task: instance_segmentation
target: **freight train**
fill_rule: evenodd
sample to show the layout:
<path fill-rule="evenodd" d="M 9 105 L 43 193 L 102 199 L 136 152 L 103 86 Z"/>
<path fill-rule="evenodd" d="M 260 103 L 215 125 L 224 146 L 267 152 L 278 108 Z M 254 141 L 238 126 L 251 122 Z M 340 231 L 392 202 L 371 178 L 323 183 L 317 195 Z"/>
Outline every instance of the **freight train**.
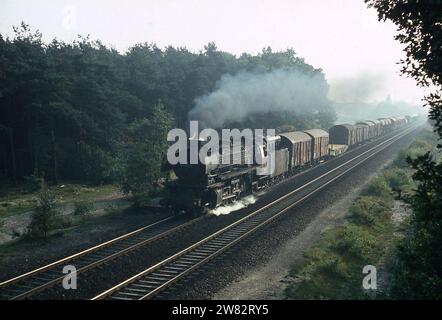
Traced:
<path fill-rule="evenodd" d="M 314 129 L 281 133 L 271 139 L 275 147 L 274 158 L 274 169 L 272 173 L 264 175 L 258 173 L 259 168 L 263 165 L 254 158 L 252 165 L 242 160 L 249 156 L 255 157 L 259 152 L 245 148 L 243 144 L 237 150 L 231 146 L 232 158 L 243 159 L 235 164 L 223 164 L 221 160 L 217 163 L 177 164 L 172 166 L 177 179 L 169 182 L 167 186 L 169 195 L 165 202 L 175 213 L 184 212 L 195 216 L 203 214 L 210 210 L 255 193 L 308 168 L 330 159 L 341 155 L 350 149 L 405 126 L 414 120 L 413 115 L 403 117 L 391 117 L 364 121 L 353 124 L 341 124 L 331 127 L 328 132 L 321 129 Z M 265 155 L 266 140 L 260 154 Z M 221 145 L 218 152 L 222 153 Z"/>

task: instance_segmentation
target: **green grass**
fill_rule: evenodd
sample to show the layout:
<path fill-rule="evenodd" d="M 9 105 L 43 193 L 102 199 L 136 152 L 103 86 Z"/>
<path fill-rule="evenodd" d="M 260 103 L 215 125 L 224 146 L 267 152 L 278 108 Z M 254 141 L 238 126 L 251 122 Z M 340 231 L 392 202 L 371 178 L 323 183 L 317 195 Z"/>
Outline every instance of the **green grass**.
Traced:
<path fill-rule="evenodd" d="M 105 185 L 93 187 L 76 184 L 59 184 L 48 189 L 55 194 L 58 204 L 63 204 L 81 201 L 91 201 L 100 196 L 104 196 L 120 192 L 118 185 Z M 10 187 L 2 190 L 0 198 L 0 219 L 29 211 L 33 209 L 37 203 L 37 192 L 26 193 L 23 186 L 19 186 L 15 187 Z"/>
<path fill-rule="evenodd" d="M 415 185 L 411 178 L 413 170 L 408 167 L 406 160 L 407 156 L 415 157 L 433 149 L 437 142 L 432 132 L 422 131 L 408 148 L 401 151 L 391 165 L 375 178 L 371 180 L 367 186 L 348 210 L 348 217 L 344 225 L 338 226 L 325 231 L 318 242 L 304 253 L 304 257 L 293 265 L 290 274 L 295 280 L 285 291 L 286 298 L 291 299 L 364 299 L 383 298 L 387 297 L 388 288 L 381 288 L 376 292 L 367 292 L 362 287 L 363 276 L 362 272 L 364 265 L 372 265 L 377 266 L 390 257 L 394 255 L 403 226 L 394 224 L 391 218 L 394 201 L 398 194 L 411 193 Z"/>
<path fill-rule="evenodd" d="M 59 239 L 62 241 L 72 236 L 74 237 L 87 231 L 95 225 L 99 225 L 114 218 L 126 213 L 129 210 L 131 210 L 131 203 L 128 202 L 117 206 L 111 205 L 105 207 L 106 216 L 91 216 L 86 221 L 75 215 L 66 215 L 61 217 L 57 217 L 56 227 L 49 234 L 48 238 L 32 238 L 26 235 L 17 239 L 16 241 L 0 245 L 0 258 L 3 256 L 13 256 L 25 251 L 34 250 L 38 250 L 52 241 Z"/>

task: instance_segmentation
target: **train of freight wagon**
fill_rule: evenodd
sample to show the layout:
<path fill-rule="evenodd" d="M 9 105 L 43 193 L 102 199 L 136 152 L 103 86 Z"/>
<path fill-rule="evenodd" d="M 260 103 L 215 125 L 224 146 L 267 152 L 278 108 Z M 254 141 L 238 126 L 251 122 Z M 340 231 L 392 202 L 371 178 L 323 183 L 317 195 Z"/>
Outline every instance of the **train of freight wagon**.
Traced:
<path fill-rule="evenodd" d="M 415 120 L 415 116 L 380 118 L 376 120 L 369 120 L 353 124 L 341 124 L 331 127 L 328 132 L 321 129 L 314 129 L 281 133 L 275 136 L 274 171 L 267 175 L 258 174 L 259 164 L 236 164 L 208 164 L 199 162 L 195 164 L 178 164 L 171 166 L 177 178 L 168 183 L 168 195 L 165 204 L 171 207 L 175 213 L 184 212 L 195 216 L 203 214 L 210 210 L 255 193 L 308 168 L 343 154 L 350 149 L 403 127 Z M 247 151 L 242 147 L 238 156 L 244 158 Z"/>

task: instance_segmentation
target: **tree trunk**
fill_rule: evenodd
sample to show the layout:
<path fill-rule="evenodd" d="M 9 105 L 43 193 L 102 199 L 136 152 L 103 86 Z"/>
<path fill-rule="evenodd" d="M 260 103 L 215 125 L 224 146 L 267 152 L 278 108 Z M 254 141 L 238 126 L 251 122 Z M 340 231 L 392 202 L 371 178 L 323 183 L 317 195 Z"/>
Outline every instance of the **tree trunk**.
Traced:
<path fill-rule="evenodd" d="M 16 161 L 15 148 L 13 135 L 13 131 L 10 127 L 8 130 L 9 139 L 10 143 L 11 155 L 12 173 L 12 175 L 14 183 L 16 183 L 17 174 L 16 167 Z"/>
<path fill-rule="evenodd" d="M 53 173 L 54 183 L 58 184 L 58 174 L 57 163 L 56 144 L 55 135 L 53 126 L 52 125 L 51 134 L 52 145 L 53 157 Z"/>

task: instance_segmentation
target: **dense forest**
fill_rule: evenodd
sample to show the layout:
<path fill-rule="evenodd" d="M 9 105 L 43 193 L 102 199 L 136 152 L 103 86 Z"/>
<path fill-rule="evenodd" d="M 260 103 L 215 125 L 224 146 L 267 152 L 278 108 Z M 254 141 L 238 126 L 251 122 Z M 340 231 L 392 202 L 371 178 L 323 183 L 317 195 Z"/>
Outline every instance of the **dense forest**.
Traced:
<path fill-rule="evenodd" d="M 23 23 L 18 27 L 14 27 L 15 35 L 11 38 L 0 35 L 0 179 L 4 181 L 17 182 L 32 178 L 43 178 L 49 182 L 71 181 L 94 184 L 121 181 L 124 189 L 129 191 L 138 189 L 145 184 L 149 185 L 158 174 L 167 130 L 172 126 L 185 128 L 188 120 L 188 113 L 192 108 L 197 97 L 212 92 L 222 75 L 243 72 L 265 73 L 275 69 L 288 69 L 311 75 L 320 75 L 326 89 L 327 85 L 321 70 L 308 65 L 291 50 L 277 53 L 266 47 L 259 55 L 242 54 L 238 57 L 218 50 L 214 43 L 209 43 L 202 52 L 194 53 L 184 48 L 168 47 L 162 50 L 154 44 L 136 44 L 123 54 L 87 37 L 80 37 L 71 44 L 54 39 L 50 44 L 43 43 L 41 34 Z M 332 107 L 323 112 L 301 115 L 291 112 L 268 112 L 264 114 L 254 114 L 253 121 L 242 125 L 291 129 L 302 129 L 314 126 L 328 128 L 336 118 Z"/>

